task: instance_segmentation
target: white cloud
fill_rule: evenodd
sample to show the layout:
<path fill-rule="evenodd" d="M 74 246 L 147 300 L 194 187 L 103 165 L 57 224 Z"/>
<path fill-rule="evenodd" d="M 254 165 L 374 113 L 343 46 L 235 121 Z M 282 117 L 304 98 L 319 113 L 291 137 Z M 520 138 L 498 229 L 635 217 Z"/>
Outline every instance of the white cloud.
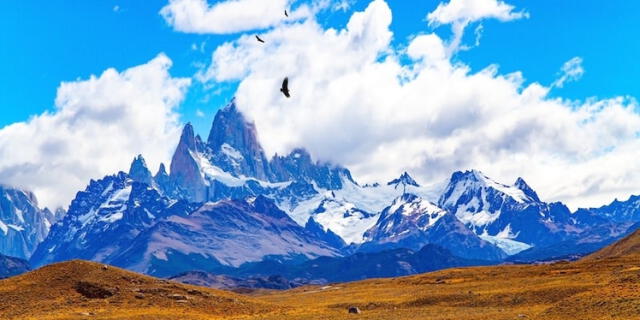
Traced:
<path fill-rule="evenodd" d="M 204 118 L 205 117 L 205 113 L 202 110 L 198 109 L 196 111 L 196 116 L 200 118 Z"/>
<path fill-rule="evenodd" d="M 164 18 L 175 30 L 190 33 L 200 33 L 227 34 L 271 27 L 277 25 L 286 19 L 284 11 L 289 9 L 289 19 L 293 20 L 306 17 L 310 14 L 309 7 L 304 5 L 293 11 L 290 10 L 291 0 L 228 0 L 210 4 L 205 0 L 170 0 L 168 4 L 161 9 L 160 13 Z"/>
<path fill-rule="evenodd" d="M 332 8 L 333 11 L 341 11 L 345 12 L 349 10 L 351 7 L 354 1 L 355 0 L 336 0 L 333 5 Z"/>
<path fill-rule="evenodd" d="M 183 98 L 186 89 L 190 83 L 189 79 L 172 78 L 168 71 L 172 63 L 169 58 L 162 54 L 147 63 L 121 72 L 109 68 L 97 77 L 92 75 L 89 79 L 62 83 L 58 89 L 54 111 L 35 116 L 25 122 L 16 123 L 0 129 L 0 182 L 33 190 L 44 205 L 52 207 L 66 206 L 78 190 L 83 190 L 91 178 L 97 178 L 127 169 L 134 156 L 141 153 L 147 158 L 152 170 L 158 166 L 160 161 L 168 161 L 180 135 L 180 125 L 176 108 Z"/>
<path fill-rule="evenodd" d="M 585 71 L 582 65 L 583 61 L 582 57 L 574 57 L 568 61 L 562 66 L 561 71 L 560 77 L 553 82 L 552 87 L 562 88 L 565 83 L 577 81 L 584 75 Z"/>
<path fill-rule="evenodd" d="M 475 38 L 475 42 L 474 46 L 478 46 L 480 45 L 480 41 L 482 37 L 482 34 L 484 30 L 484 26 L 481 24 L 480 24 L 475 28 L 474 32 Z"/>
<path fill-rule="evenodd" d="M 461 43 L 465 28 L 471 23 L 487 19 L 496 19 L 505 22 L 529 17 L 528 13 L 524 12 L 515 12 L 515 7 L 500 0 L 451 0 L 447 3 L 440 3 L 436 9 L 427 15 L 427 20 L 431 26 L 447 25 L 451 25 L 453 33 L 453 38 L 449 46 L 448 50 L 451 55 L 460 49 L 466 49 Z M 478 27 L 481 29 L 476 29 L 476 47 L 479 43 L 479 35 L 482 31 L 482 27 Z"/>
<path fill-rule="evenodd" d="M 547 200 L 561 200 L 573 205 L 596 205 L 640 191 L 640 162 L 632 159 L 640 159 L 640 117 L 632 100 L 621 98 L 580 102 L 548 98 L 549 88 L 536 83 L 524 87 L 521 73 L 501 74 L 495 65 L 473 74 L 464 64 L 450 62 L 445 42 L 435 34 L 420 35 L 412 39 L 405 52 L 390 50 L 392 13 L 384 0 L 374 0 L 363 13 L 354 13 L 345 30 L 325 29 L 311 19 L 277 27 L 264 35 L 271 41 L 258 47 L 248 34 L 221 46 L 213 53 L 211 66 L 198 77 L 204 81 L 240 81 L 237 93 L 238 107 L 255 121 L 262 143 L 270 154 L 285 153 L 298 146 L 305 146 L 318 159 L 340 163 L 352 169 L 356 177 L 363 182 L 390 180 L 404 170 L 412 171 L 422 182 L 433 182 L 448 178 L 454 170 L 477 168 L 502 181 L 511 182 L 521 175 Z M 285 75 L 290 77 L 291 99 L 285 99 L 277 89 Z"/>
<path fill-rule="evenodd" d="M 427 16 L 429 23 L 435 25 L 452 24 L 458 22 L 464 22 L 468 23 L 485 19 L 497 19 L 501 21 L 510 21 L 527 17 L 527 13 L 521 12 L 514 12 L 515 7 L 499 0 L 451 0 L 447 3 L 440 3 L 437 8 Z"/>
<path fill-rule="evenodd" d="M 120 7 L 119 5 L 115 5 L 112 10 L 114 11 L 112 12 L 116 12 L 116 13 L 120 11 Z"/>

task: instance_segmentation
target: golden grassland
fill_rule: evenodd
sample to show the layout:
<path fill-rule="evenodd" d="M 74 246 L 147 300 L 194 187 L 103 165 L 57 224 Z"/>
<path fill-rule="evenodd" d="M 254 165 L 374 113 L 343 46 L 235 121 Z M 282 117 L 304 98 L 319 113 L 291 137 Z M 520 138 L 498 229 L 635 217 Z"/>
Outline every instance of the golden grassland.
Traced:
<path fill-rule="evenodd" d="M 249 296 L 200 287 L 190 286 L 144 276 L 113 267 L 82 261 L 73 261 L 48 266 L 24 275 L 0 281 L 0 319 L 224 319 L 267 320 L 308 319 L 312 320 L 359 319 L 399 320 L 406 319 L 594 319 L 640 319 L 640 230 L 633 235 L 580 261 L 538 265 L 510 265 L 452 269 L 412 276 L 389 279 L 377 279 L 324 286 L 309 286 L 286 291 L 255 291 Z M 107 289 L 113 296 L 101 298 L 88 298 L 77 291 L 80 282 Z M 358 314 L 348 314 L 347 309 L 352 306 L 358 307 L 362 312 Z"/>
<path fill-rule="evenodd" d="M 230 316 L 239 316 L 269 313 L 283 308 L 225 291 L 186 285 L 141 275 L 110 266 L 106 268 L 101 264 L 76 260 L 47 266 L 26 274 L 0 281 L 0 319 L 25 319 L 42 320 L 65 319 L 159 319 L 226 319 Z M 80 283 L 112 292 L 112 296 L 105 298 L 88 298 L 78 292 L 77 288 Z"/>
<path fill-rule="evenodd" d="M 293 307 L 280 315 L 257 316 L 252 319 L 430 319 L 640 319 L 640 255 L 583 262 L 530 266 L 506 266 L 453 269 L 420 275 L 391 279 L 379 279 L 321 287 L 306 287 L 283 292 L 261 293 L 260 300 Z M 347 315 L 348 306 L 358 306 L 363 312 L 358 315 Z"/>

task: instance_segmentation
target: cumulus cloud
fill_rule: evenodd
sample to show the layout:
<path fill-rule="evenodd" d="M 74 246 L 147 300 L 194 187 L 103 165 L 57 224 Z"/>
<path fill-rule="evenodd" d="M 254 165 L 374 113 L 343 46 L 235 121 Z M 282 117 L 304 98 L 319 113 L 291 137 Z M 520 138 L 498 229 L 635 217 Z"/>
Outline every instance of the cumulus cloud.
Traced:
<path fill-rule="evenodd" d="M 509 183 L 522 175 L 547 200 L 561 200 L 573 205 L 596 205 L 640 191 L 640 162 L 633 160 L 640 157 L 640 117 L 634 100 L 621 98 L 580 102 L 548 98 L 549 88 L 536 83 L 525 86 L 522 73 L 501 74 L 497 65 L 474 73 L 461 62 L 452 63 L 444 40 L 435 34 L 418 35 L 402 50 L 390 50 L 393 34 L 389 28 L 393 14 L 384 0 L 375 0 L 362 12 L 355 12 L 344 29 L 326 29 L 312 19 L 280 26 L 265 34 L 271 41 L 258 47 L 250 36 L 242 36 L 215 49 L 210 66 L 200 74 L 201 81 L 238 82 L 237 106 L 256 123 L 261 142 L 270 154 L 289 152 L 293 147 L 304 146 L 318 159 L 342 164 L 349 167 L 361 182 L 387 181 L 406 169 L 426 184 L 447 179 L 453 171 L 476 168 L 497 179 Z M 283 98 L 278 88 L 285 75 L 290 78 L 291 99 Z M 482 10 L 482 14 L 464 13 L 463 17 L 476 18 L 489 15 Z M 510 9 L 503 12 L 503 21 L 512 16 Z M 506 5 L 495 1 L 501 9 Z"/>
<path fill-rule="evenodd" d="M 574 57 L 568 61 L 562 66 L 561 71 L 560 77 L 553 82 L 552 87 L 562 88 L 566 82 L 570 82 L 577 81 L 584 75 L 585 71 L 582 65 L 583 61 L 582 57 Z"/>
<path fill-rule="evenodd" d="M 157 168 L 159 162 L 168 160 L 178 140 L 181 126 L 175 109 L 183 98 L 191 79 L 172 78 L 168 71 L 172 63 L 168 57 L 162 54 L 147 63 L 121 72 L 111 69 L 106 70 L 99 76 L 92 76 L 88 79 L 62 83 L 58 89 L 54 111 L 34 116 L 26 122 L 15 123 L 0 129 L 0 183 L 26 188 L 35 192 L 42 204 L 51 207 L 66 206 L 78 190 L 83 189 L 91 178 L 98 178 L 127 168 L 135 155 L 144 154 L 152 168 Z"/>
<path fill-rule="evenodd" d="M 293 0 L 230 0 L 218 2 L 210 5 L 206 0 L 170 0 L 168 4 L 161 9 L 160 13 L 163 17 L 175 30 L 190 33 L 200 33 L 227 34 L 272 27 L 285 20 L 284 11 L 289 9 Z M 293 20 L 307 17 L 310 13 L 308 6 L 301 6 L 297 9 L 289 13 L 289 19 Z"/>
<path fill-rule="evenodd" d="M 466 21 L 467 23 L 491 18 L 503 21 L 509 21 L 518 19 L 528 16 L 523 12 L 514 12 L 515 7 L 499 0 L 451 0 L 447 3 L 440 3 L 437 8 L 427 16 L 428 20 L 431 24 L 451 24 L 457 22 Z"/>
<path fill-rule="evenodd" d="M 500 0 L 451 0 L 447 3 L 440 3 L 436 9 L 427 15 L 427 20 L 431 26 L 451 25 L 454 36 L 448 49 L 451 54 L 460 49 L 468 49 L 460 44 L 461 43 L 465 28 L 471 23 L 487 19 L 496 19 L 503 22 L 526 18 L 528 17 L 528 13 L 522 11 L 516 12 L 515 7 Z M 478 27 L 481 29 L 476 29 L 476 46 L 478 45 L 480 32 L 482 31 L 482 27 Z"/>
<path fill-rule="evenodd" d="M 334 11 L 343 11 L 345 12 L 350 9 L 354 1 L 355 0 L 338 0 L 333 4 L 332 9 Z"/>

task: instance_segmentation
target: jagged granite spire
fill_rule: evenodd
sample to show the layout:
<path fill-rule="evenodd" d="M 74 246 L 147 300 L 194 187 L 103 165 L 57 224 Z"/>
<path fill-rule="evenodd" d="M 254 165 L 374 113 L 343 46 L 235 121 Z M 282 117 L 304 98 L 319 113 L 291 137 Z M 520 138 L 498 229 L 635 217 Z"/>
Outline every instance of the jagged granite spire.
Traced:
<path fill-rule="evenodd" d="M 159 169 L 155 176 L 155 178 L 161 177 L 168 176 L 168 174 L 166 170 L 166 167 L 164 163 L 160 163 Z"/>
<path fill-rule="evenodd" d="M 207 185 L 202 176 L 200 167 L 196 158 L 199 151 L 199 146 L 195 137 L 193 126 L 188 122 L 184 128 L 178 145 L 172 159 L 170 173 L 171 179 L 181 191 L 185 192 L 187 197 L 193 201 L 200 202 L 205 201 L 207 193 L 206 189 Z"/>
<path fill-rule="evenodd" d="M 255 124 L 247 121 L 237 108 L 235 102 L 234 98 L 227 106 L 218 111 L 214 119 L 208 139 L 208 147 L 213 151 L 214 155 L 213 162 L 222 169 L 237 176 L 242 175 L 256 178 L 262 180 L 268 181 L 272 180 L 269 168 L 269 164 L 264 152 L 258 140 Z"/>
<path fill-rule="evenodd" d="M 151 172 L 148 168 L 145 160 L 142 155 L 137 155 L 139 156 L 135 157 L 130 167 L 129 176 L 135 181 L 147 184 L 148 185 L 153 185 L 153 177 Z"/>
<path fill-rule="evenodd" d="M 308 152 L 301 148 L 293 150 L 288 156 L 276 156 L 269 161 L 262 147 L 259 142 L 255 125 L 247 120 L 237 107 L 235 98 L 229 104 L 217 112 L 207 142 L 207 151 L 212 153 L 211 163 L 236 176 L 252 177 L 261 180 L 273 182 L 297 181 L 314 182 L 320 187 L 326 189 L 341 189 L 344 180 L 354 182 L 348 169 L 326 163 L 314 162 Z"/>
<path fill-rule="evenodd" d="M 158 171 L 154 177 L 154 179 L 159 190 L 165 195 L 172 195 L 176 190 L 171 178 L 167 172 L 166 168 L 164 163 L 161 163 Z"/>

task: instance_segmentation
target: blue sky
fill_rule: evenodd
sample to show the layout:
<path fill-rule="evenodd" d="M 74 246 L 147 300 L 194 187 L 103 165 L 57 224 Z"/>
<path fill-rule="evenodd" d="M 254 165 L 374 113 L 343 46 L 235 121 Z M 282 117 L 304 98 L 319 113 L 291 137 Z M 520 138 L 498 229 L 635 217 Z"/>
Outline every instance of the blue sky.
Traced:
<path fill-rule="evenodd" d="M 221 43 L 234 39 L 236 35 L 204 35 L 175 32 L 158 13 L 167 1 L 96 1 L 62 0 L 40 1 L 6 0 L 0 15 L 0 105 L 2 109 L 0 127 L 52 109 L 59 82 L 87 78 L 110 67 L 120 70 L 143 63 L 164 51 L 173 61 L 172 76 L 189 77 L 198 72 L 198 63 L 208 64 L 212 51 Z M 478 71 L 490 64 L 500 64 L 500 72 L 522 71 L 527 81 L 537 81 L 547 85 L 554 81 L 563 63 L 576 55 L 582 57 L 586 72 L 580 81 L 568 84 L 563 88 L 554 90 L 551 94 L 574 99 L 583 99 L 594 96 L 602 98 L 623 95 L 640 96 L 640 88 L 637 84 L 640 71 L 640 42 L 636 40 L 640 29 L 640 2 L 621 0 L 600 1 L 594 0 L 544 0 L 532 1 L 514 0 L 509 2 L 519 9 L 528 11 L 531 18 L 505 23 L 489 20 L 482 22 L 484 29 L 480 46 L 458 54 L 456 58 Z M 394 47 L 406 46 L 407 39 L 417 34 L 430 32 L 425 17 L 441 2 L 434 0 L 407 1 L 403 0 L 388 0 L 393 13 Z M 180 109 L 183 121 L 192 121 L 199 132 L 206 135 L 213 113 L 233 95 L 235 87 L 231 83 L 218 95 L 207 95 L 207 91 L 195 81 Z M 351 12 L 325 12 L 317 19 L 327 26 L 344 27 Z M 352 5 L 352 10 L 363 10 L 370 2 L 361 0 Z M 446 25 L 435 30 L 444 36 L 449 32 Z M 473 33 L 468 31 L 464 39 L 473 43 Z M 208 115 L 203 118 L 196 116 L 196 110 L 203 110 Z M 204 42 L 204 51 L 191 49 L 193 44 L 200 46 Z"/>
<path fill-rule="evenodd" d="M 0 17 L 0 182 L 33 190 L 46 206 L 63 206 L 89 181 L 127 168 L 135 155 L 142 153 L 153 171 L 163 162 L 169 164 L 183 124 L 190 121 L 201 136 L 207 137 L 215 112 L 236 95 L 238 108 L 257 126 L 260 142 L 268 155 L 287 153 L 296 147 L 305 147 L 315 159 L 347 166 L 359 182 L 386 182 L 406 170 L 422 182 L 434 183 L 445 180 L 456 170 L 477 169 L 505 184 L 523 176 L 545 200 L 565 202 L 572 207 L 596 206 L 640 192 L 640 107 L 634 97 L 639 97 L 640 42 L 636 40 L 640 25 L 638 0 L 333 0 L 106 0 L 92 1 L 70 0 L 29 1 L 5 0 Z M 284 100 L 278 89 L 284 75 L 291 77 L 292 97 Z M 258 45 L 252 34 L 261 34 L 268 42 Z M 290 17 L 285 19 L 281 10 L 290 8 Z M 456 44 L 456 35 L 462 36 L 462 45 Z"/>

